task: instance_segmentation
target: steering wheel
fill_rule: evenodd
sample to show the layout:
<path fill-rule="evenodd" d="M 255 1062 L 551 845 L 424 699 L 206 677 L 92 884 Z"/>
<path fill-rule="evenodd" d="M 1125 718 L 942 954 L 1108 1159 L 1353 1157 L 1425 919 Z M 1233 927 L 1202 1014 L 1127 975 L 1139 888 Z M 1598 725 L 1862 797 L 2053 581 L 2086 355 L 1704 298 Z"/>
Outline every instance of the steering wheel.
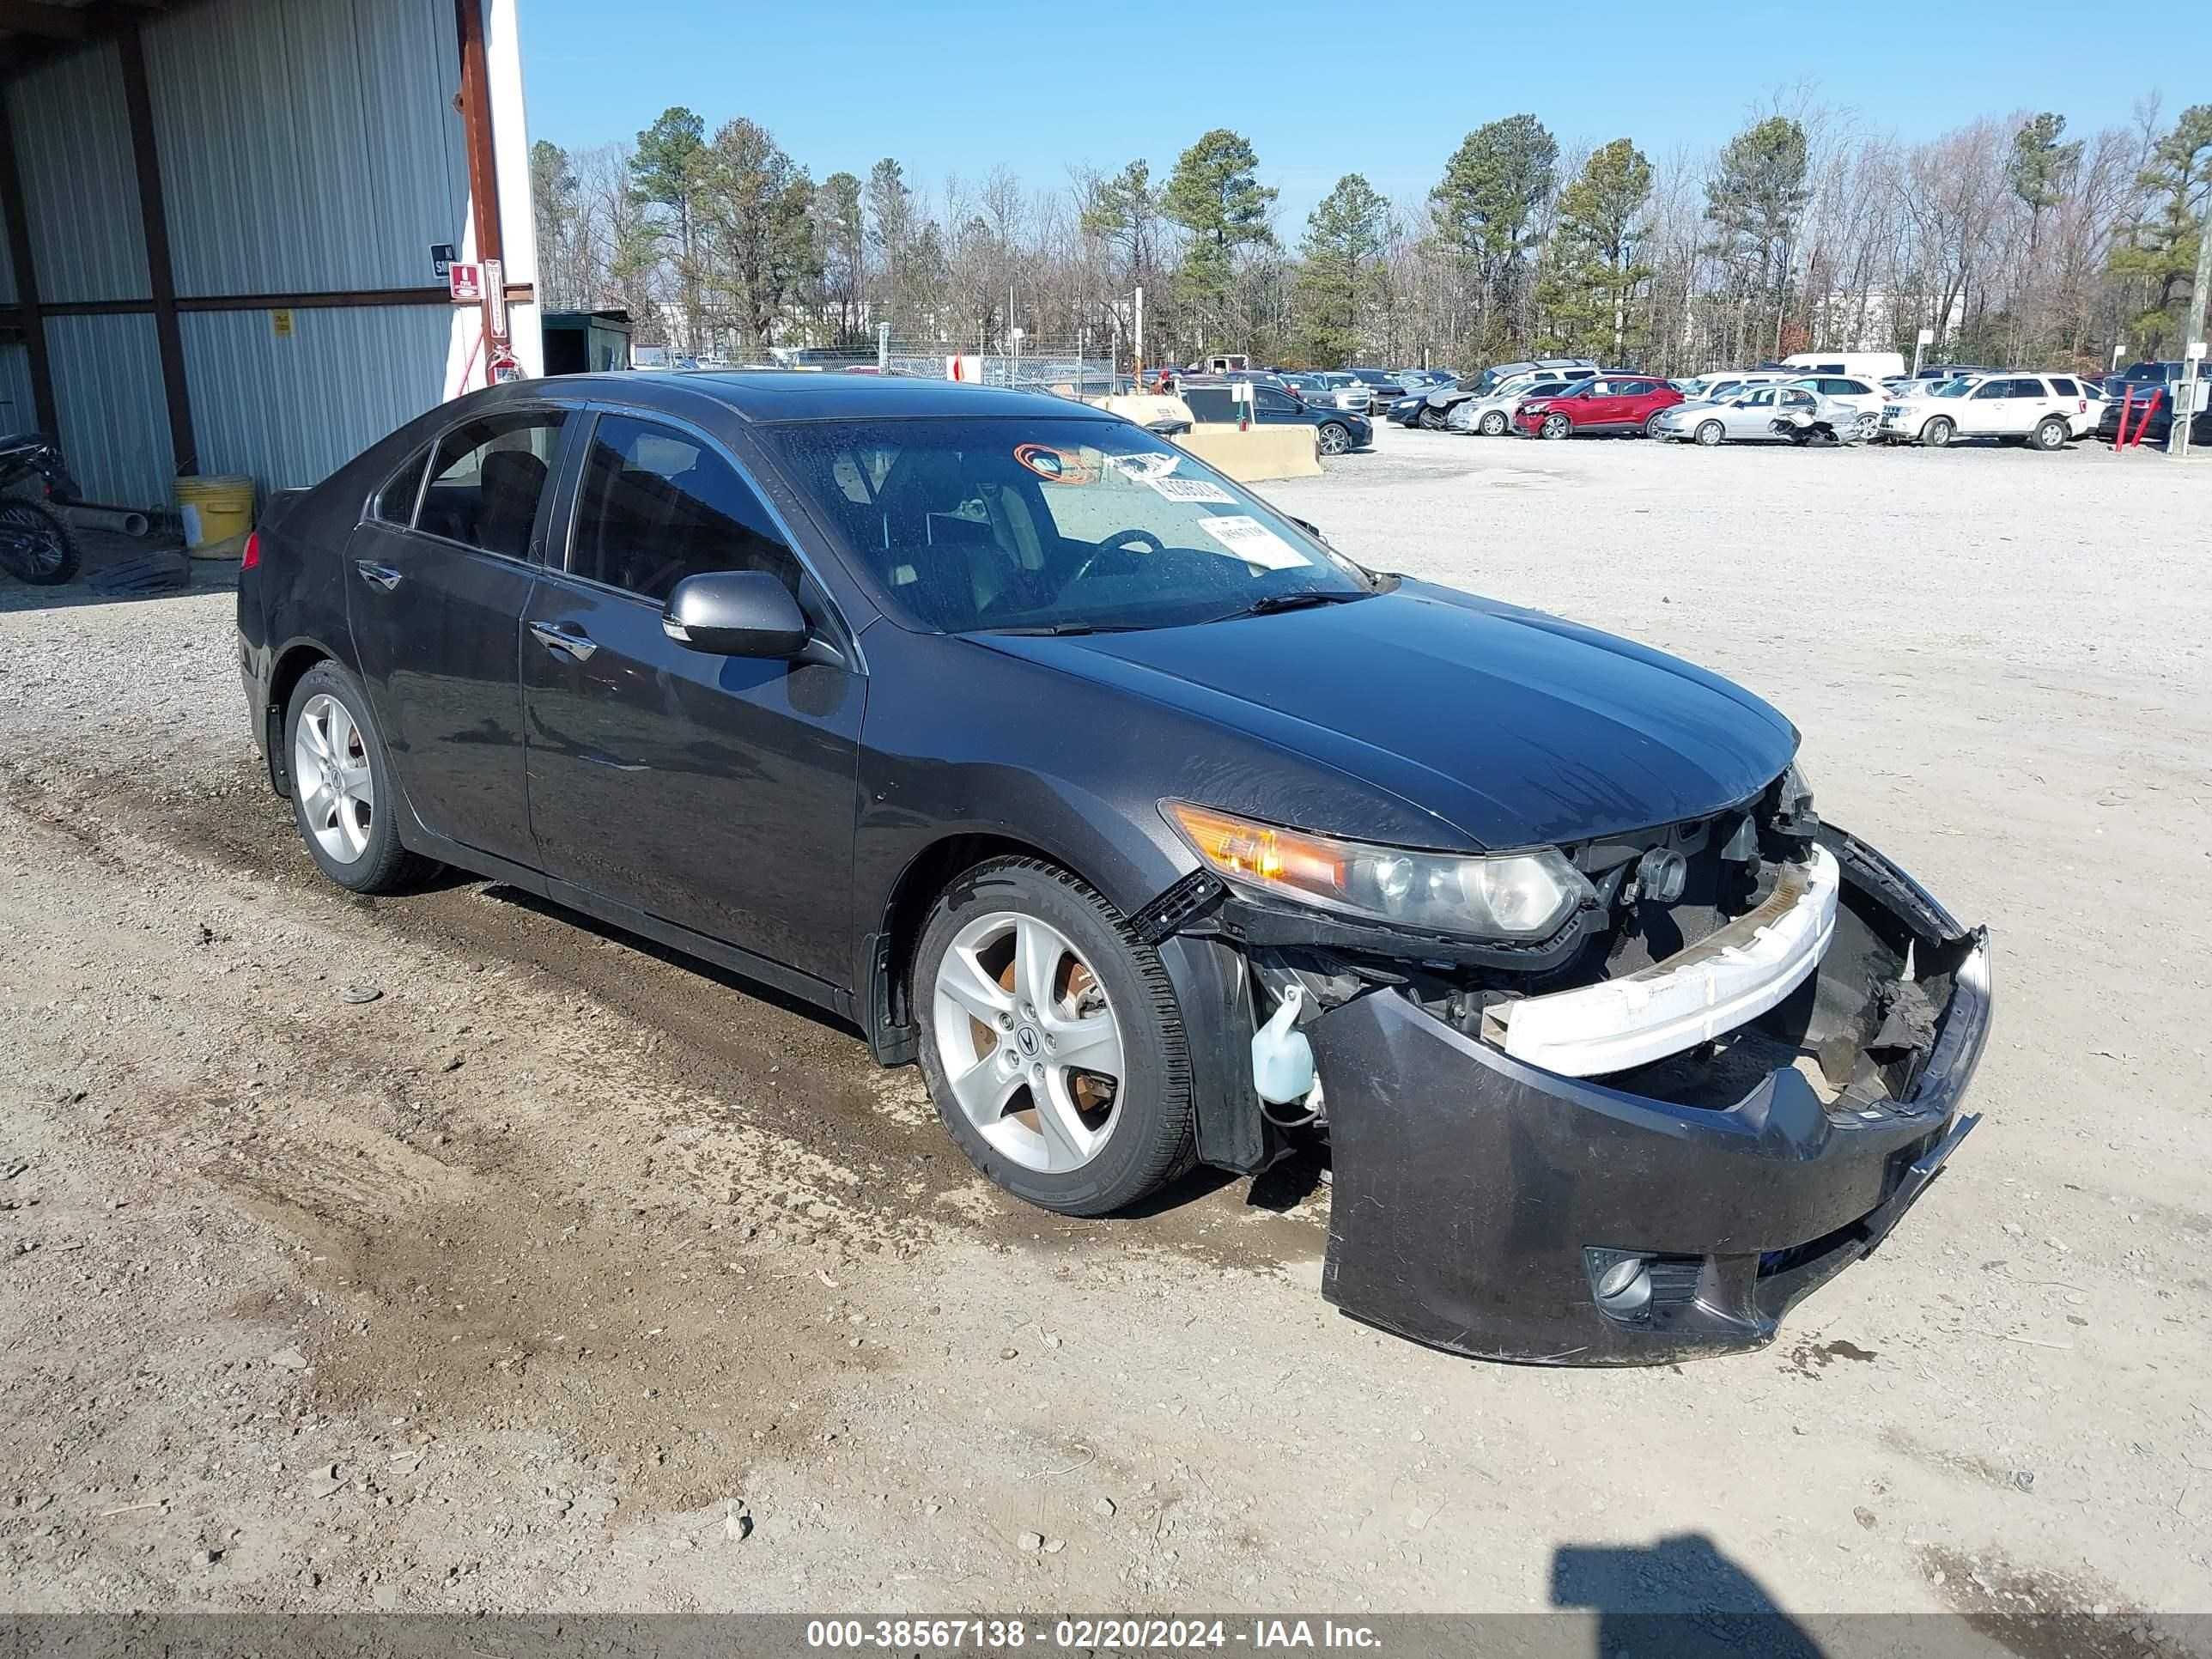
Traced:
<path fill-rule="evenodd" d="M 1067 580 L 1070 586 L 1086 579 L 1103 561 L 1115 556 L 1125 569 L 1134 570 L 1139 557 L 1164 551 L 1166 544 L 1152 532 L 1133 527 L 1115 532 L 1097 543 L 1093 552 L 1086 557 Z M 1138 543 L 1147 544 L 1142 549 L 1133 545 Z"/>

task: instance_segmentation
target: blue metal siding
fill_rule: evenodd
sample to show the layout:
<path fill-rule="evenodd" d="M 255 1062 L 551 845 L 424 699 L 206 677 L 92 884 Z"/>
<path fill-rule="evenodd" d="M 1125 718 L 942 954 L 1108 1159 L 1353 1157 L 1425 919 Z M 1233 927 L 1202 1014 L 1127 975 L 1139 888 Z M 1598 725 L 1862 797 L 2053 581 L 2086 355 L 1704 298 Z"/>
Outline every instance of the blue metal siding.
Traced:
<path fill-rule="evenodd" d="M 137 189 L 117 48 L 111 43 L 70 55 L 7 86 L 40 298 L 46 303 L 148 298 L 149 289 Z"/>
<path fill-rule="evenodd" d="M 388 431 L 441 401 L 451 324 L 450 313 L 443 307 L 295 310 L 290 337 L 277 336 L 269 311 L 187 313 L 180 319 L 201 471 L 209 474 L 245 473 L 256 478 L 263 491 L 314 484 Z"/>
<path fill-rule="evenodd" d="M 61 447 L 73 474 L 91 500 L 139 507 L 168 501 L 173 467 L 154 320 L 149 313 L 47 318 L 45 324 L 57 401 Z"/>
<path fill-rule="evenodd" d="M 178 293 L 204 295 L 420 287 L 434 283 L 429 245 L 460 241 L 468 203 L 462 123 L 452 103 L 459 79 L 452 0 L 235 0 L 187 9 L 148 25 L 143 38 Z"/>

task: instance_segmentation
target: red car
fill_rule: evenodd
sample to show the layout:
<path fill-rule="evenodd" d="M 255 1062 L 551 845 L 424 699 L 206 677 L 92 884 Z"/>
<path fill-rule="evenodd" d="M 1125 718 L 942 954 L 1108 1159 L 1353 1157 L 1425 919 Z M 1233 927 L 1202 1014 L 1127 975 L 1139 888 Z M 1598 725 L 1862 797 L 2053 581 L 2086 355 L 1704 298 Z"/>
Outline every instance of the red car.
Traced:
<path fill-rule="evenodd" d="M 1583 433 L 1642 434 L 1651 436 L 1660 414 L 1685 400 L 1681 392 L 1662 378 L 1638 374 L 1606 374 L 1560 392 L 1522 402 L 1515 413 L 1515 424 L 1526 434 L 1559 440 Z"/>

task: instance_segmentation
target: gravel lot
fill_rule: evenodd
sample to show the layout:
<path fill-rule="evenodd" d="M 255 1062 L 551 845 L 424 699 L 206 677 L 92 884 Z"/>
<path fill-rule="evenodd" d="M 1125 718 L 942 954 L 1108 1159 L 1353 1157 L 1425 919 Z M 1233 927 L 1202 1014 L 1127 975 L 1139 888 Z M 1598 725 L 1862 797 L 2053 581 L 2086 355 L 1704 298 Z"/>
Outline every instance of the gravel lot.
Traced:
<path fill-rule="evenodd" d="M 2105 453 L 1689 451 L 1628 441 L 1548 445 L 1386 430 L 1378 450 L 1268 493 L 1356 556 L 1622 630 L 1737 677 L 1796 719 L 1824 815 L 1872 839 L 1998 942 L 1998 1026 L 1976 1088 L 1985 1122 L 1891 1244 L 1809 1302 L 1767 1352 L 1668 1370 L 1566 1373 L 1457 1362 L 1343 1321 L 1316 1294 L 1328 1193 L 1310 1168 L 1189 1185 L 1151 1216 L 1079 1224 L 1018 1207 L 977 1179 L 935 1125 L 914 1072 L 875 1072 L 854 1035 L 649 949 L 466 881 L 399 901 L 353 900 L 319 880 L 251 763 L 223 591 L 116 605 L 0 586 L 0 1596 L 8 1608 L 1457 1609 L 1731 1607 L 1762 1595 L 1793 1612 L 1960 1610 L 2000 1644 L 2021 1613 L 2205 1610 L 2212 1577 L 2212 585 L 2203 566 L 2212 471 Z"/>

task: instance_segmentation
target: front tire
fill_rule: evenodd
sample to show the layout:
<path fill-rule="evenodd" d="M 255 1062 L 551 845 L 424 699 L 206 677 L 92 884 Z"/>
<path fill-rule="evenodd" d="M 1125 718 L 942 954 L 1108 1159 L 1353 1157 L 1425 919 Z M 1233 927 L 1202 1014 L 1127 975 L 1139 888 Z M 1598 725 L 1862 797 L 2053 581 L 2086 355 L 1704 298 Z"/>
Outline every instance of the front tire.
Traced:
<path fill-rule="evenodd" d="M 284 726 L 295 823 L 310 855 L 330 880 L 356 893 L 383 894 L 403 890 L 419 874 L 418 860 L 401 845 L 396 829 L 396 799 L 387 757 L 367 697 L 357 680 L 335 664 L 325 660 L 308 671 L 294 689 Z"/>
<path fill-rule="evenodd" d="M 912 985 L 925 1080 L 949 1133 L 980 1171 L 1015 1196 L 1061 1214 L 1101 1216 L 1137 1202 L 1187 1169 L 1194 1158 L 1193 1084 L 1188 1043 L 1173 986 L 1157 954 L 1103 896 L 1071 873 L 1037 860 L 1003 857 L 963 873 L 939 896 L 921 933 Z"/>
<path fill-rule="evenodd" d="M 1319 428 L 1319 449 L 1322 453 L 1334 456 L 1343 455 L 1352 448 L 1350 430 L 1339 422 L 1324 422 Z"/>
<path fill-rule="evenodd" d="M 1549 415 L 1544 417 L 1540 428 L 1540 436 L 1545 440 L 1559 441 L 1570 436 L 1571 425 L 1566 417 L 1558 415 Z"/>
<path fill-rule="evenodd" d="M 1422 428 L 1433 431 L 1444 429 L 1447 422 L 1446 412 L 1424 404 L 1418 413 L 1418 423 Z"/>
<path fill-rule="evenodd" d="M 1483 414 L 1480 422 L 1480 430 L 1483 435 L 1496 437 L 1504 434 L 1507 428 L 1507 418 L 1502 411 L 1492 410 Z"/>
<path fill-rule="evenodd" d="M 1709 420 L 1701 423 L 1697 427 L 1694 435 L 1695 442 L 1701 447 L 1717 447 L 1721 444 L 1725 434 L 1722 422 Z"/>
<path fill-rule="evenodd" d="M 1941 448 L 1949 447 L 1957 431 L 1954 422 L 1949 417 L 1937 416 L 1931 419 L 1923 426 L 1921 435 L 1921 442 L 1927 447 Z"/>

